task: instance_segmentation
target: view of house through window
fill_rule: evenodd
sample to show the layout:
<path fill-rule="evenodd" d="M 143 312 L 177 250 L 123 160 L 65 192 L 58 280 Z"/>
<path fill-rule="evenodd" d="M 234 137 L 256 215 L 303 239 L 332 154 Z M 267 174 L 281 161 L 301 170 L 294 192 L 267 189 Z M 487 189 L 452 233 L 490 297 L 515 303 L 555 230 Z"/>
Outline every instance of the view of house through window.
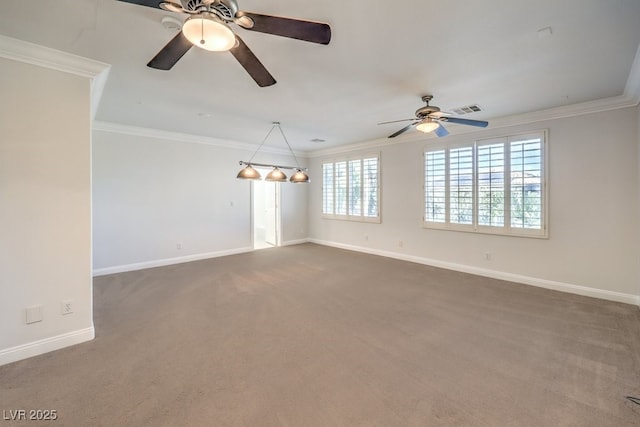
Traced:
<path fill-rule="evenodd" d="M 343 159 L 332 161 L 325 161 L 322 166 L 323 182 L 322 192 L 323 196 L 323 215 L 329 218 L 346 219 L 379 222 L 379 217 L 379 155 L 375 154 L 355 158 Z"/>
<path fill-rule="evenodd" d="M 515 235 L 546 237 L 546 226 L 545 131 L 537 133 L 476 141 L 465 145 L 447 146 L 430 149 L 425 152 L 424 196 L 425 200 L 424 223 L 425 227 Z"/>

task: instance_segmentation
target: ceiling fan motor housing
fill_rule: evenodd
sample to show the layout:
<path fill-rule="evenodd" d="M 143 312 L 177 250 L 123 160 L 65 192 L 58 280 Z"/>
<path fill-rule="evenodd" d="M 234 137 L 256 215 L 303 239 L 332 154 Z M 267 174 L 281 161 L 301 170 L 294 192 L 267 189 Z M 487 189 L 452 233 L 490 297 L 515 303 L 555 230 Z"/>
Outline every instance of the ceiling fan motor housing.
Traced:
<path fill-rule="evenodd" d="M 416 117 L 422 119 L 436 112 L 437 112 L 441 111 L 439 107 L 431 106 L 427 106 L 419 108 L 415 113 Z"/>
<path fill-rule="evenodd" d="M 238 10 L 237 2 L 234 0 L 179 0 L 184 11 L 191 13 L 197 13 L 205 11 L 209 11 L 214 12 L 223 19 L 230 21 L 234 18 Z"/>
<path fill-rule="evenodd" d="M 433 95 L 425 95 L 421 98 L 427 105 L 416 110 L 415 114 L 417 118 L 422 119 L 427 118 L 430 114 L 441 111 L 439 107 L 431 106 L 430 107 L 429 102 L 433 99 Z"/>

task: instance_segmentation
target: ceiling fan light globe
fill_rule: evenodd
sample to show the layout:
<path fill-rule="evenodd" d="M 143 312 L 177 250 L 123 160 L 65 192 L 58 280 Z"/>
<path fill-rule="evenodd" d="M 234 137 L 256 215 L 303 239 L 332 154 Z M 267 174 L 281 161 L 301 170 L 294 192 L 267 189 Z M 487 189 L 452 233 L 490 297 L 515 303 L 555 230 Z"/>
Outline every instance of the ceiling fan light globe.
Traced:
<path fill-rule="evenodd" d="M 202 13 L 189 17 L 184 23 L 182 29 L 184 36 L 195 46 L 210 51 L 227 51 L 234 47 L 236 43 L 235 35 L 232 30 L 215 15 L 208 13 Z"/>
<path fill-rule="evenodd" d="M 424 133 L 428 133 L 432 132 L 438 128 L 439 127 L 439 123 L 429 118 L 427 118 L 420 122 L 416 127 L 417 130 L 422 132 Z"/>

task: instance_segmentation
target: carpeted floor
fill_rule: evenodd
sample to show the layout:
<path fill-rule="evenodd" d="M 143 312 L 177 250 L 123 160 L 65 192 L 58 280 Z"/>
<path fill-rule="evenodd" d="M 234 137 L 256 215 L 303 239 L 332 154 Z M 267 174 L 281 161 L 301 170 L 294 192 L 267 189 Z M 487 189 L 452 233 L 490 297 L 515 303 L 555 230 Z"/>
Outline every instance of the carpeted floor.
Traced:
<path fill-rule="evenodd" d="M 94 280 L 96 340 L 0 367 L 0 410 L 29 409 L 56 409 L 59 419 L 42 425 L 255 426 L 640 426 L 640 407 L 624 398 L 628 395 L 640 396 L 640 312 L 637 307 L 567 294 L 389 259 L 310 244 L 303 244 L 154 269 L 99 277 Z M 5 419 L 0 426 L 13 424 Z"/>

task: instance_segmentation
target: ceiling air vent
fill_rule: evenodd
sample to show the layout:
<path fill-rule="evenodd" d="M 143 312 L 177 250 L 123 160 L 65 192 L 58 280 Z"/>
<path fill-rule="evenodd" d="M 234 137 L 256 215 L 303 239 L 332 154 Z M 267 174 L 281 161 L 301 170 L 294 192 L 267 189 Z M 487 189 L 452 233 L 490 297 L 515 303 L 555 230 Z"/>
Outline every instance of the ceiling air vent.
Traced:
<path fill-rule="evenodd" d="M 452 111 L 453 112 L 458 115 L 462 115 L 477 112 L 482 111 L 481 107 L 479 105 L 475 104 L 474 105 L 470 105 L 456 108 L 453 108 Z"/>

